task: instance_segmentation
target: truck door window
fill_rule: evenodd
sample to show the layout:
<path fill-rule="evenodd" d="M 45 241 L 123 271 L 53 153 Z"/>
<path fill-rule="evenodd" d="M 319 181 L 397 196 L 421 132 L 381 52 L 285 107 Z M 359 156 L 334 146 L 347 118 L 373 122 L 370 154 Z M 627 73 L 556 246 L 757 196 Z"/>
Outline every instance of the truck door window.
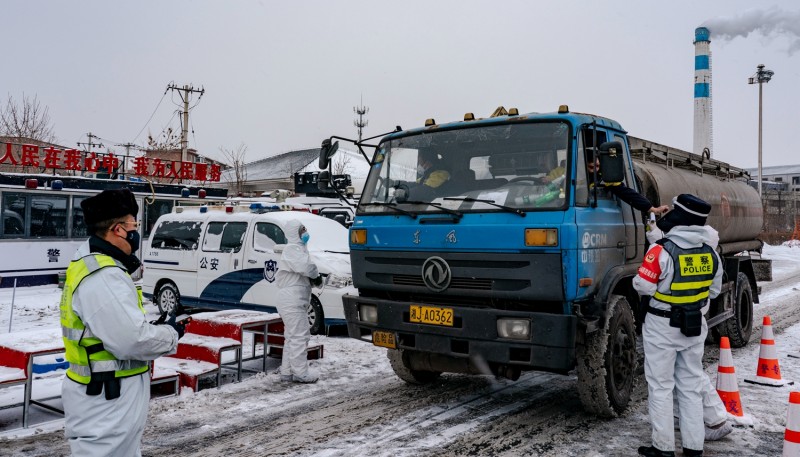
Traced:
<path fill-rule="evenodd" d="M 262 222 L 256 224 L 256 228 L 254 234 L 253 246 L 256 251 L 263 252 L 272 251 L 276 244 L 286 244 L 287 242 L 285 235 L 282 229 L 275 224 Z"/>
<path fill-rule="evenodd" d="M 208 252 L 239 252 L 243 244 L 244 237 L 247 229 L 247 223 L 243 222 L 210 222 L 207 227 L 205 236 L 203 242 L 203 251 Z"/>
<path fill-rule="evenodd" d="M 591 199 L 591 188 L 593 176 L 588 171 L 586 166 L 592 158 L 592 149 L 594 138 L 594 132 L 590 129 L 584 129 L 578 137 L 578 154 L 576 178 L 576 206 L 589 206 Z M 597 130 L 597 146 L 606 141 L 607 135 L 605 131 Z M 605 191 L 598 191 L 598 198 L 610 198 Z M 602 175 L 597 178 L 602 180 Z"/>
<path fill-rule="evenodd" d="M 164 221 L 157 227 L 155 232 L 152 237 L 151 244 L 151 249 L 193 250 L 196 250 L 201 232 L 201 222 L 197 221 Z"/>

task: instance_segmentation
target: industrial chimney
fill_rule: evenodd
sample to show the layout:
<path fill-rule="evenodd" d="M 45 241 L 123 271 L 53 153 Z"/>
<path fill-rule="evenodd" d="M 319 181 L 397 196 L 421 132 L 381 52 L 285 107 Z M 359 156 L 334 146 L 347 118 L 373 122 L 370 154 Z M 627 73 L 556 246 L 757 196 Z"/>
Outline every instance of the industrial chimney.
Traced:
<path fill-rule="evenodd" d="M 710 32 L 708 28 L 700 27 L 695 30 L 695 70 L 694 93 L 694 131 L 693 152 L 701 156 L 707 148 L 709 157 L 713 156 L 712 115 L 711 82 L 711 73 Z"/>

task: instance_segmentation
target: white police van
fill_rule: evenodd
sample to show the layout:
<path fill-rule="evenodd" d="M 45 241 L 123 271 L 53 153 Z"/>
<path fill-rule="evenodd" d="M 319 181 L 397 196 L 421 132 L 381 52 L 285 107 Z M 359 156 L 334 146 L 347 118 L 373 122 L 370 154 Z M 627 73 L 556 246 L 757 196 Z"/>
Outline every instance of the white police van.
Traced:
<path fill-rule="evenodd" d="M 352 285 L 347 229 L 333 220 L 305 212 L 281 211 L 278 207 L 266 208 L 261 203 L 253 203 L 250 208 L 243 206 L 176 208 L 175 212 L 160 217 L 142 255 L 144 269 L 142 290 L 145 297 L 151 298 L 163 313 L 175 308 L 190 307 L 213 309 L 244 309 L 275 312 L 278 288 L 275 281 L 282 249 L 286 242 L 284 230 L 289 220 L 300 220 L 311 236 L 308 245 L 311 258 L 324 278 L 321 286 L 313 288 L 308 310 L 312 334 L 325 333 L 332 325 L 345 325 L 341 295 L 357 293 Z"/>

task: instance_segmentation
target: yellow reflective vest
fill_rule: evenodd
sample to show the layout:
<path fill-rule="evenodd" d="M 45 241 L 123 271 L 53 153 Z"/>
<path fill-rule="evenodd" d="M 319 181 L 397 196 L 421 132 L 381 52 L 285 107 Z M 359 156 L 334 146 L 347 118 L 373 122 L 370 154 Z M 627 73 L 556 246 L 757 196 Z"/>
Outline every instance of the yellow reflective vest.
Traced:
<path fill-rule="evenodd" d="M 706 244 L 696 248 L 681 248 L 671 241 L 667 240 L 662 244 L 664 249 L 672 258 L 674 271 L 669 292 L 665 293 L 657 292 L 652 297 L 662 302 L 675 306 L 683 306 L 687 307 L 696 306 L 702 307 L 709 297 L 709 291 L 719 266 L 712 248 Z"/>
<path fill-rule="evenodd" d="M 69 365 L 67 376 L 78 383 L 87 384 L 92 380 L 92 374 L 113 372 L 115 379 L 137 375 L 148 371 L 149 365 L 147 361 L 131 360 L 117 360 L 115 356 L 103 348 L 102 341 L 89 330 L 74 311 L 72 306 L 74 293 L 84 279 L 94 273 L 104 268 L 113 267 L 121 268 L 125 271 L 123 265 L 107 255 L 101 254 L 91 254 L 76 260 L 72 261 L 67 269 L 65 283 L 60 305 L 60 320 L 65 348 L 65 355 Z M 139 291 L 138 306 L 142 313 L 145 313 L 142 303 L 141 291 Z"/>

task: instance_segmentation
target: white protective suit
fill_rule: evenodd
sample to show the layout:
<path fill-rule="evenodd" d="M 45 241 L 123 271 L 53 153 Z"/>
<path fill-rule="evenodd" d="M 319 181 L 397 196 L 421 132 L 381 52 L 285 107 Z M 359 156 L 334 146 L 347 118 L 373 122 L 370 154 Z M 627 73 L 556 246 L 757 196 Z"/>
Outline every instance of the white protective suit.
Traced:
<path fill-rule="evenodd" d="M 309 375 L 307 356 L 307 345 L 310 338 L 310 326 L 308 320 L 307 307 L 309 303 L 312 289 L 310 280 L 319 276 L 318 268 L 311 260 L 307 247 L 300 239 L 300 230 L 303 226 L 298 220 L 292 220 L 287 223 L 285 233 L 287 242 L 280 259 L 276 276 L 276 283 L 279 288 L 277 299 L 277 308 L 284 325 L 284 344 L 281 368 L 281 376 L 293 376 L 297 379 L 307 379 Z"/>
<path fill-rule="evenodd" d="M 683 447 L 695 450 L 702 450 L 704 441 L 703 406 L 703 391 L 710 384 L 702 366 L 704 343 L 708 329 L 703 317 L 701 335 L 687 338 L 679 329 L 669 325 L 669 318 L 647 313 L 642 331 L 645 356 L 645 373 L 648 384 L 648 400 L 649 414 L 652 426 L 652 445 L 663 451 L 675 451 L 673 416 L 673 389 L 678 395 L 680 427 Z M 640 272 L 633 280 L 633 285 L 639 294 L 653 296 L 657 291 L 669 294 L 674 273 L 673 260 L 663 248 L 657 258 L 658 280 L 654 283 Z M 707 226 L 675 226 L 664 236 L 683 249 L 695 248 L 718 241 L 718 234 Z M 721 290 L 723 267 L 718 255 L 714 252 L 718 267 L 709 290 L 709 298 L 717 297 Z M 670 305 L 651 297 L 650 306 L 662 310 L 670 310 Z M 702 311 L 704 315 L 708 308 L 707 302 Z M 648 251 L 655 249 L 659 245 L 652 245 Z"/>
<path fill-rule="evenodd" d="M 109 267 L 100 270 L 85 278 L 74 292 L 72 306 L 86 327 L 103 342 L 104 348 L 120 360 L 150 360 L 175 351 L 178 341 L 178 333 L 168 325 L 158 326 L 149 324 L 138 307 L 138 294 L 132 279 L 121 268 Z M 74 381 L 65 376 L 62 385 L 62 398 L 65 414 L 65 433 L 73 455 L 82 457 L 105 456 L 141 456 L 140 446 L 146 420 L 150 395 L 150 373 L 145 373 L 121 379 L 120 397 L 108 401 L 103 394 L 92 396 L 86 394 L 87 386 Z M 88 240 L 76 251 L 75 260 L 91 253 Z"/>
<path fill-rule="evenodd" d="M 704 424 L 708 427 L 718 426 L 727 420 L 727 411 L 709 376 L 706 373 L 706 379 L 702 393 L 703 407 L 703 418 Z M 709 237 L 705 244 L 716 250 L 719 240 L 718 232 L 710 226 L 705 226 Z M 647 240 L 652 244 L 663 237 L 663 232 L 659 229 L 653 223 L 646 234 Z M 673 401 L 675 415 L 679 410 L 678 399 L 675 394 Z"/>

